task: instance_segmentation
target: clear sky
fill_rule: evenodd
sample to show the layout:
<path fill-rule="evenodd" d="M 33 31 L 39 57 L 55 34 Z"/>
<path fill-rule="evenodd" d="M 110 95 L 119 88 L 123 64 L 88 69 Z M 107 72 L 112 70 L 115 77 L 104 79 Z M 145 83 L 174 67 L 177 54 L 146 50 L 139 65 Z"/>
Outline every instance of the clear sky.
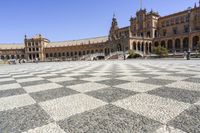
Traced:
<path fill-rule="evenodd" d="M 120 27 L 127 26 L 129 25 L 130 16 L 135 16 L 135 12 L 140 8 L 140 0 L 0 0 L 0 43 L 19 43 L 23 42 L 24 36 L 26 34 L 30 36 L 37 34 L 41 34 L 52 41 L 60 41 L 69 40 L 92 37 L 108 35 L 109 29 L 111 24 L 111 20 L 114 12 L 115 12 Z M 152 9 L 159 12 L 161 16 L 180 11 L 187 9 L 189 6 L 193 7 L 196 1 L 198 4 L 198 0 L 143 0 L 143 5 L 148 11 Z"/>

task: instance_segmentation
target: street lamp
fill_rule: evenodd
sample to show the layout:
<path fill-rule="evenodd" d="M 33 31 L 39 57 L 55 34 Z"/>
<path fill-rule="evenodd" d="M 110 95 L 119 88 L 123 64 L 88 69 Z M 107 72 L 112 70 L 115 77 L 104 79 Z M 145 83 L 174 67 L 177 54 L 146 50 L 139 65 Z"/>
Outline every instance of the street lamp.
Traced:
<path fill-rule="evenodd" d="M 123 52 L 124 60 L 126 60 L 125 49 L 125 37 L 124 35 L 122 39 L 124 43 L 123 44 Z"/>
<path fill-rule="evenodd" d="M 190 20 L 191 10 L 189 8 L 188 13 L 188 26 L 189 30 L 188 35 L 188 49 L 187 56 L 187 60 L 190 60 L 190 52 L 191 54 L 190 47 L 190 35 L 191 31 Z"/>

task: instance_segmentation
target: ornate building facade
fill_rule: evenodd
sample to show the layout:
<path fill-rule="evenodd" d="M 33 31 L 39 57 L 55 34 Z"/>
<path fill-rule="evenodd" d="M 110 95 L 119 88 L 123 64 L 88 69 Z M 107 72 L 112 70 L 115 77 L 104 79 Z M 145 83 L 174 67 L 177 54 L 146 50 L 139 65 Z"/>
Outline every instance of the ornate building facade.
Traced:
<path fill-rule="evenodd" d="M 125 52 L 129 50 L 133 50 L 138 53 L 144 56 L 151 55 L 154 48 L 159 46 L 164 47 L 168 49 L 169 54 L 178 55 L 190 50 L 194 53 L 198 50 L 198 45 L 200 42 L 200 1 L 198 6 L 195 4 L 194 8 L 189 8 L 181 12 L 176 13 L 165 16 L 161 16 L 156 12 L 153 11 L 147 12 L 146 9 L 141 9 L 136 13 L 135 17 L 130 17 L 130 26 L 119 28 L 117 20 L 115 16 L 113 16 L 111 27 L 108 36 L 84 39 L 59 42 L 51 42 L 47 39 L 41 36 L 42 35 L 37 35 L 31 38 L 25 37 L 23 44 L 0 44 L 0 57 L 2 60 L 13 59 L 22 59 L 33 60 L 37 58 L 43 61 L 58 59 L 66 60 L 67 59 L 82 59 L 94 55 L 108 56 L 112 53 L 114 53 L 118 51 Z"/>

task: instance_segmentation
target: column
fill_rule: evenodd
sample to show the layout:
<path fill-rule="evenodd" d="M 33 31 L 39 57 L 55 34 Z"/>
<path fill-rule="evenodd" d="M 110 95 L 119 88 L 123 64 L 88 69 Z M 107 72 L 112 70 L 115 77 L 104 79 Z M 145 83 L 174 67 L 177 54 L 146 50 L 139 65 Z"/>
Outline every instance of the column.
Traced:
<path fill-rule="evenodd" d="M 174 54 L 175 50 L 175 40 L 173 38 L 172 43 L 172 51 Z"/>
<path fill-rule="evenodd" d="M 143 46 L 143 52 L 145 56 L 146 53 L 146 43 L 144 41 Z"/>
<path fill-rule="evenodd" d="M 180 41 L 180 52 L 183 52 L 183 38 L 181 38 Z"/>
<path fill-rule="evenodd" d="M 138 51 L 138 43 L 136 43 L 136 51 Z"/>

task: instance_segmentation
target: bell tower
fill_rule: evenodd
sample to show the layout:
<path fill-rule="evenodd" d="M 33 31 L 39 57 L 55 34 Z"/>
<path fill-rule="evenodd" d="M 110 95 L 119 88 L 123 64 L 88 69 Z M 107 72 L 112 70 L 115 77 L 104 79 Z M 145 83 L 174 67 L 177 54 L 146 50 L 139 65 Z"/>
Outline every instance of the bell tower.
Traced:
<path fill-rule="evenodd" d="M 117 20 L 115 16 L 115 14 L 113 14 L 112 22 L 109 35 L 111 40 L 115 35 L 116 31 L 119 29 Z"/>
<path fill-rule="evenodd" d="M 197 7 L 196 5 L 194 8 L 194 26 L 195 30 L 200 30 L 200 0 L 199 1 L 199 6 Z"/>

